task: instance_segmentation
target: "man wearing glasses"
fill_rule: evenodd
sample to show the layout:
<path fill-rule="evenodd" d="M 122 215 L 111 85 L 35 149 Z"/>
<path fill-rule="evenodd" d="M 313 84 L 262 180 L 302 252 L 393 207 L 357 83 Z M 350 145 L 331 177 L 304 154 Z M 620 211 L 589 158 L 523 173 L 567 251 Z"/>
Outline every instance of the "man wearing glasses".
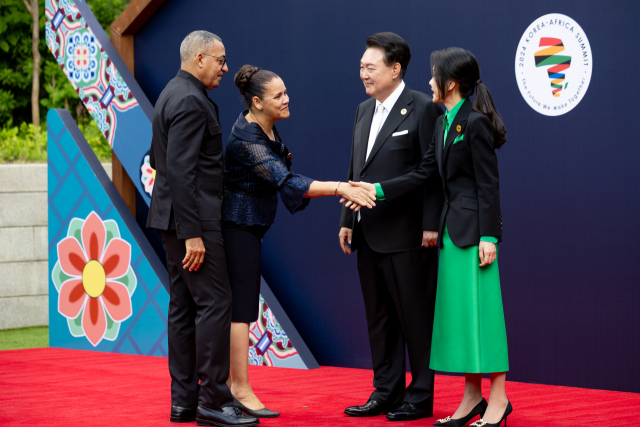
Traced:
<path fill-rule="evenodd" d="M 259 423 L 257 418 L 247 416 L 233 406 L 233 398 L 226 384 L 229 374 L 231 307 L 231 292 L 227 273 L 221 223 L 223 184 L 223 148 L 217 107 L 206 92 L 218 86 L 224 73 L 228 72 L 224 45 L 219 37 L 206 31 L 194 31 L 185 38 L 180 47 L 181 68 L 176 77 L 167 84 L 155 105 L 152 126 L 153 134 L 150 155 L 151 167 L 156 170 L 156 178 L 146 227 L 158 229 L 163 239 L 171 288 L 168 319 L 169 369 L 171 377 L 171 422 L 186 422 L 197 421 L 199 425 L 237 426 L 253 426 Z"/>

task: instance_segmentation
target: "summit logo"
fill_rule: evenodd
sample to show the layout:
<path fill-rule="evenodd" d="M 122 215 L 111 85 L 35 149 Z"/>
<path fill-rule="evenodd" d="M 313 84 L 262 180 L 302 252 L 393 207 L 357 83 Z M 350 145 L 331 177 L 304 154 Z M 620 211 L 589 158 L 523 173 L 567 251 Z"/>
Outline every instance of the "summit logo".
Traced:
<path fill-rule="evenodd" d="M 583 98 L 590 82 L 592 70 L 592 60 L 591 49 L 586 35 L 580 26 L 569 17 L 559 14 L 548 14 L 534 21 L 525 32 L 520 41 L 517 51 L 515 65 L 516 79 L 523 98 L 533 109 L 542 114 L 550 116 L 559 116 L 572 110 Z"/>
<path fill-rule="evenodd" d="M 540 39 L 540 46 L 545 48 L 535 53 L 536 67 L 542 67 L 554 65 L 548 69 L 548 74 L 551 81 L 552 93 L 554 97 L 559 97 L 564 85 L 565 90 L 567 88 L 568 82 L 565 83 L 565 76 L 564 72 L 570 67 L 571 61 L 571 56 L 558 55 L 565 50 L 563 43 L 561 39 L 544 37 Z"/>

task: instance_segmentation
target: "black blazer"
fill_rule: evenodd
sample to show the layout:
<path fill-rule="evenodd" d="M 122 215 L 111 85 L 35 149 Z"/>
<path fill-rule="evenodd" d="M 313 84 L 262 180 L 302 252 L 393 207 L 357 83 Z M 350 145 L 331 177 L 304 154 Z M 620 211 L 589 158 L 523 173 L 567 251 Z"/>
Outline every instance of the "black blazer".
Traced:
<path fill-rule="evenodd" d="M 404 175 L 417 168 L 432 139 L 436 120 L 442 113 L 441 109 L 433 103 L 431 97 L 406 86 L 390 112 L 379 133 L 367 161 L 365 159 L 372 120 L 376 103 L 375 99 L 371 98 L 359 105 L 357 110 L 353 133 L 351 159 L 347 179 L 354 181 L 380 182 Z M 428 186 L 416 187 L 400 196 L 392 203 L 385 201 L 376 201 L 376 206 L 372 210 L 365 208 L 361 210 L 361 225 L 364 236 L 369 246 L 376 252 L 387 253 L 420 249 L 422 242 L 422 230 L 437 230 L 443 202 L 440 179 L 437 174 L 432 177 Z M 357 220 L 357 214 L 348 208 L 343 207 L 340 226 L 353 229 Z M 357 250 L 359 243 L 357 234 L 352 241 L 352 249 Z M 407 130 L 406 134 L 396 136 L 392 134 Z"/>
<path fill-rule="evenodd" d="M 223 190 L 223 147 L 217 107 L 207 96 L 204 86 L 195 76 L 181 69 L 175 78 L 170 81 L 160 95 L 154 109 L 152 128 L 153 134 L 150 155 L 150 166 L 156 170 L 156 175 L 147 222 L 147 227 L 163 230 L 175 229 L 179 239 L 201 237 L 203 230 L 221 230 L 221 217 Z"/>
<path fill-rule="evenodd" d="M 442 248 L 442 233 L 446 222 L 450 237 L 455 245 L 459 247 L 478 245 L 481 236 L 494 236 L 501 242 L 502 230 L 502 219 L 500 205 L 498 164 L 494 146 L 494 136 L 491 123 L 487 116 L 473 110 L 471 101 L 467 99 L 460 108 L 448 132 L 446 143 L 443 150 L 443 116 L 438 118 L 434 138 L 418 169 L 404 176 L 381 183 L 386 200 L 390 202 L 397 199 L 402 199 L 407 194 L 424 185 L 428 185 L 430 178 L 434 175 L 442 176 L 445 203 L 440 216 L 438 245 Z M 455 144 L 452 143 L 459 134 L 464 134 L 463 140 Z"/>

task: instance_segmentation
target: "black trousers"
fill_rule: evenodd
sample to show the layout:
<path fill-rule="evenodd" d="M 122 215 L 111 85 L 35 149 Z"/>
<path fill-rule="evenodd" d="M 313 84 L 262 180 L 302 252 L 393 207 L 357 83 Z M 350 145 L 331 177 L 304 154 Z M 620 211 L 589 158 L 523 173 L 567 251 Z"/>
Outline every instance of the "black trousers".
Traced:
<path fill-rule="evenodd" d="M 226 384 L 229 375 L 230 353 L 231 293 L 227 272 L 222 231 L 203 231 L 202 237 L 205 248 L 204 262 L 198 270 L 190 272 L 181 265 L 186 253 L 185 240 L 177 238 L 176 233 L 171 231 L 160 231 L 167 256 L 167 266 L 170 282 L 170 301 L 168 315 L 169 370 L 171 377 L 171 389 L 172 405 L 183 406 L 194 406 L 199 404 L 212 409 L 233 405 L 233 398 Z"/>
<path fill-rule="evenodd" d="M 433 409 L 434 371 L 429 368 L 437 282 L 437 247 L 423 248 L 411 251 L 391 253 L 379 253 L 372 250 L 366 242 L 359 223 L 354 228 L 354 233 L 358 233 L 357 265 L 364 299 L 373 364 L 375 389 L 370 398 L 379 402 L 395 407 L 405 401 L 423 409 Z M 405 345 L 408 352 L 412 381 L 406 389 Z"/>

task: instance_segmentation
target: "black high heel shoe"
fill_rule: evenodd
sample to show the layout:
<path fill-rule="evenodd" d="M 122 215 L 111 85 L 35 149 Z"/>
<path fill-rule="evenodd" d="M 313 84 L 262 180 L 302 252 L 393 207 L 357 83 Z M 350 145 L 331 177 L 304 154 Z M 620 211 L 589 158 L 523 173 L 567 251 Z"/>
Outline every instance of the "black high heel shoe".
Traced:
<path fill-rule="evenodd" d="M 459 419 L 452 419 L 451 417 L 447 417 L 439 420 L 432 425 L 436 426 L 457 427 L 463 427 L 468 422 L 476 416 L 480 415 L 481 417 L 485 412 L 488 405 L 487 401 L 483 397 L 481 401 L 464 417 Z"/>
<path fill-rule="evenodd" d="M 504 414 L 502 418 L 498 423 L 490 424 L 481 419 L 469 425 L 471 426 L 468 427 L 499 427 L 504 419 L 505 425 L 504 423 L 505 427 L 507 426 L 507 417 L 513 412 L 513 408 L 509 400 L 508 399 L 508 404 Z"/>

